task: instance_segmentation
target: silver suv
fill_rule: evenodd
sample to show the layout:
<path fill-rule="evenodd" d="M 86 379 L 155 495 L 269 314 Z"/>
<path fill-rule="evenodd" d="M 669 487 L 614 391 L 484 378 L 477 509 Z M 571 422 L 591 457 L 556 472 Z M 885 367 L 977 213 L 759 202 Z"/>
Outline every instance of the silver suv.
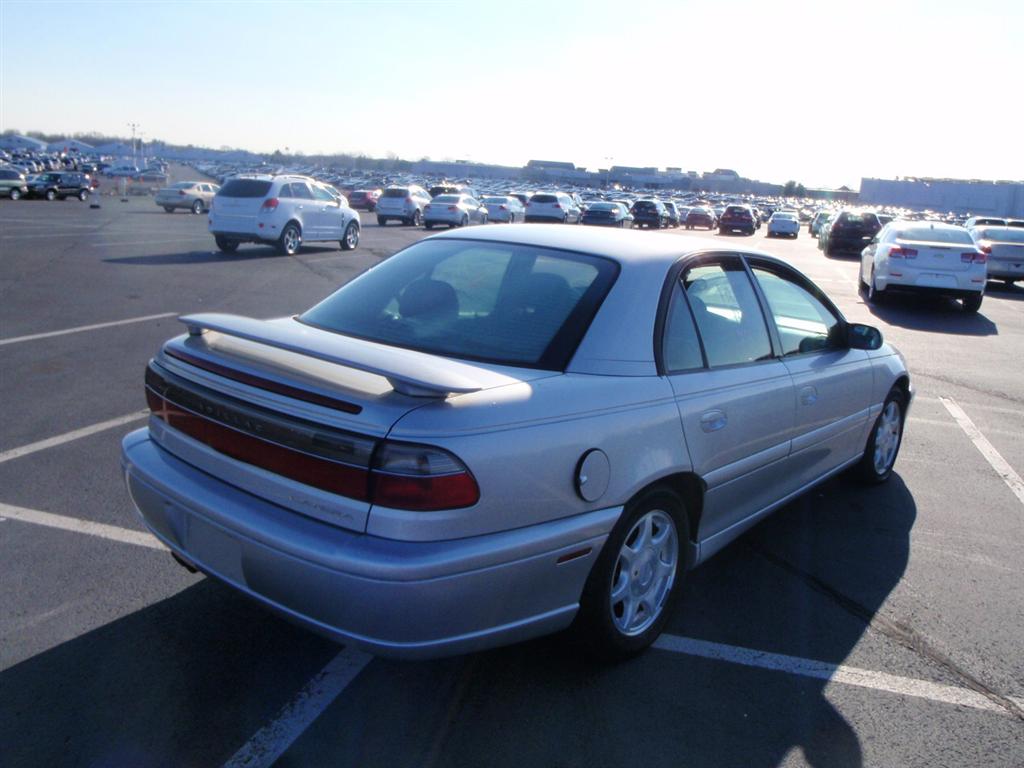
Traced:
<path fill-rule="evenodd" d="M 209 230 L 214 236 L 218 248 L 226 253 L 234 252 L 242 242 L 274 244 L 282 255 L 295 255 L 304 242 L 323 241 L 338 241 L 343 251 L 357 248 L 360 234 L 360 218 L 358 213 L 349 207 L 345 198 L 331 188 L 309 177 L 297 175 L 246 174 L 228 178 L 216 194 L 210 207 Z"/>
<path fill-rule="evenodd" d="M 424 207 L 432 201 L 428 191 L 417 185 L 390 187 L 386 188 L 377 202 L 376 209 L 377 219 L 379 226 L 385 226 L 389 220 L 396 219 L 407 225 L 418 226 L 422 223 Z"/>

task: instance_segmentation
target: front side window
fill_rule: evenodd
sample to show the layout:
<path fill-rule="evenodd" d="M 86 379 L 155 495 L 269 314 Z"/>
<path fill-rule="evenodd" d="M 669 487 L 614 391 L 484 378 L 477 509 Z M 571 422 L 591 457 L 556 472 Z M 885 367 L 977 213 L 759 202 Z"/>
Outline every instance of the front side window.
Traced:
<path fill-rule="evenodd" d="M 419 242 L 374 267 L 302 315 L 299 320 L 332 331 L 385 344 L 458 358 L 563 371 L 615 278 L 618 265 L 603 258 L 524 245 L 436 239 Z"/>
<path fill-rule="evenodd" d="M 783 272 L 761 266 L 752 266 L 752 271 L 766 299 L 780 338 L 784 355 L 800 354 L 839 347 L 837 335 L 841 327 L 840 319 L 817 297 L 795 278 Z"/>
<path fill-rule="evenodd" d="M 712 367 L 740 364 L 771 359 L 772 350 L 764 319 L 753 288 L 740 260 L 736 258 L 726 258 L 709 264 L 701 264 L 690 268 L 684 273 L 683 284 L 704 345 L 708 363 Z"/>
<path fill-rule="evenodd" d="M 312 188 L 313 195 L 317 200 L 329 202 L 333 202 L 335 199 L 325 188 L 315 185 Z"/>

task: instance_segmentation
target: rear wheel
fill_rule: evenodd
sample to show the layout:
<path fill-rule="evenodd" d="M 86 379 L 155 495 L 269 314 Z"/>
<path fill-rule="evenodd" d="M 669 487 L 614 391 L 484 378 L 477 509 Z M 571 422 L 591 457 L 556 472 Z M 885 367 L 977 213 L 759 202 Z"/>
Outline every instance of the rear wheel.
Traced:
<path fill-rule="evenodd" d="M 199 215 L 203 213 L 204 207 L 202 201 L 197 199 L 191 207 L 191 210 L 194 215 Z"/>
<path fill-rule="evenodd" d="M 174 212 L 174 208 L 171 206 L 163 206 L 163 208 L 165 212 L 170 214 Z"/>
<path fill-rule="evenodd" d="M 387 222 L 387 218 L 381 216 L 377 216 L 377 220 L 378 226 L 382 226 L 380 227 L 386 226 Z"/>
<path fill-rule="evenodd" d="M 877 289 L 874 268 L 872 268 L 870 279 L 868 286 L 867 298 L 869 303 L 876 304 L 880 304 L 884 303 L 885 298 L 885 291 Z"/>
<path fill-rule="evenodd" d="M 225 253 L 232 253 L 238 250 L 239 245 L 238 241 L 233 240 L 219 236 L 215 236 L 215 241 L 219 250 Z"/>
<path fill-rule="evenodd" d="M 45 199 L 48 201 L 53 201 L 56 199 L 57 195 L 55 190 L 50 189 L 45 192 Z"/>
<path fill-rule="evenodd" d="M 10 189 L 10 199 L 15 201 L 20 199 L 21 195 L 20 190 L 16 189 Z"/>
<path fill-rule="evenodd" d="M 430 222 L 425 222 L 424 226 L 426 230 L 432 230 L 432 229 L 434 225 Z"/>
<path fill-rule="evenodd" d="M 345 231 L 344 236 L 340 243 L 342 250 L 354 250 L 358 245 L 360 237 L 360 229 L 357 223 L 354 221 L 349 223 Z"/>
<path fill-rule="evenodd" d="M 515 223 L 515 215 L 514 213 L 510 213 L 508 218 L 508 222 L 507 223 L 511 224 Z"/>
<path fill-rule="evenodd" d="M 301 245 L 301 233 L 298 227 L 295 223 L 289 223 L 285 227 L 277 243 L 277 250 L 283 255 L 295 255 L 298 251 Z"/>
<path fill-rule="evenodd" d="M 983 293 L 979 292 L 977 294 L 973 294 L 962 299 L 964 311 L 972 314 L 978 312 L 982 304 L 983 298 Z"/>
<path fill-rule="evenodd" d="M 464 227 L 468 226 L 469 222 L 469 218 L 468 215 L 463 215 L 463 216 L 459 224 L 460 227 Z"/>
<path fill-rule="evenodd" d="M 861 479 L 870 484 L 882 483 L 889 479 L 901 444 L 906 402 L 905 393 L 897 387 L 890 392 L 874 425 L 858 468 Z"/>
<path fill-rule="evenodd" d="M 420 211 L 416 210 L 413 215 L 411 220 L 411 224 L 417 227 L 421 225 L 422 221 L 422 217 Z"/>
<path fill-rule="evenodd" d="M 78 195 L 78 199 L 84 203 L 88 198 L 88 191 L 83 189 L 79 191 Z"/>
<path fill-rule="evenodd" d="M 688 539 L 688 526 L 683 503 L 676 494 L 664 488 L 655 487 L 629 503 L 605 544 L 585 584 L 575 628 L 588 648 L 606 658 L 624 658 L 637 654 L 649 646 L 661 633 L 680 589 L 683 573 L 683 545 Z"/>

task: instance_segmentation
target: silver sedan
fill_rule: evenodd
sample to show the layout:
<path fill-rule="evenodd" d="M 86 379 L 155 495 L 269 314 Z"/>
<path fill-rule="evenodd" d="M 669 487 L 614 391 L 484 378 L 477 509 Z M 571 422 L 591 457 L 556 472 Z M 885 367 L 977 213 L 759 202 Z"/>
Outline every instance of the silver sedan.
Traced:
<path fill-rule="evenodd" d="M 193 181 L 185 181 L 158 190 L 155 196 L 156 205 L 163 208 L 167 213 L 172 213 L 177 209 L 183 209 L 188 210 L 197 215 L 208 211 L 215 195 L 220 188 L 217 184 L 211 182 Z"/>
<path fill-rule="evenodd" d="M 423 212 L 423 221 L 426 229 L 430 229 L 437 225 L 445 225 L 449 227 L 464 226 L 476 223 L 485 225 L 489 221 L 488 209 L 472 196 L 464 194 L 442 194 L 432 199 L 430 203 L 425 206 Z"/>
<path fill-rule="evenodd" d="M 735 248 L 709 250 L 709 241 L 595 228 L 522 225 L 431 236 L 384 260 L 305 313 L 268 321 L 214 313 L 182 317 L 188 332 L 165 343 L 145 371 L 150 423 L 124 438 L 122 462 L 129 491 L 145 525 L 185 564 L 199 569 L 317 632 L 383 655 L 423 658 L 483 649 L 573 627 L 601 655 L 621 658 L 647 648 L 662 631 L 688 569 L 706 560 L 773 510 L 834 474 L 848 469 L 869 483 L 885 482 L 892 474 L 913 392 L 904 360 L 874 328 L 848 322 L 823 292 L 792 267 L 765 254 Z"/>

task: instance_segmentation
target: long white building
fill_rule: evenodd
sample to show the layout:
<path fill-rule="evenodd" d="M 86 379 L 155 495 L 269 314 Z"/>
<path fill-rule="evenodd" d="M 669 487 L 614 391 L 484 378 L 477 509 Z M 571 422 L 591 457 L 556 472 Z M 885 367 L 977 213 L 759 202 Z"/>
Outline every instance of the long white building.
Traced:
<path fill-rule="evenodd" d="M 981 214 L 1024 218 L 1024 181 L 992 181 L 914 178 L 906 178 L 897 180 L 862 178 L 860 190 L 860 203 L 868 205 L 892 205 L 946 212 Z"/>

